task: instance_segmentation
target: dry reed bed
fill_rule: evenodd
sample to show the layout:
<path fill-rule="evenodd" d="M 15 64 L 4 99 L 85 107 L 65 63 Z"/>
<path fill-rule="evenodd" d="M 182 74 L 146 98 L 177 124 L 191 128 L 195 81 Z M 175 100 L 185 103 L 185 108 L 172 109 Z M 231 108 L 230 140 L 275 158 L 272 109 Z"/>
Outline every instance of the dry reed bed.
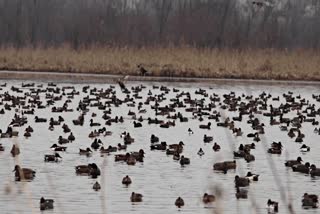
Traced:
<path fill-rule="evenodd" d="M 235 50 L 225 49 L 221 50 L 215 49 L 200 49 L 192 47 L 150 47 L 146 48 L 110 47 L 92 47 L 75 50 L 66 46 L 54 48 L 22 48 L 18 49 L 10 47 L 4 47 L 0 48 L 0 70 L 18 70 L 41 71 L 75 72 L 138 75 L 138 70 L 137 65 L 141 64 L 155 76 L 172 76 L 226 78 L 263 79 L 294 80 L 320 80 L 320 55 L 318 51 L 308 50 L 283 51 L 270 49 L 262 50 Z"/>

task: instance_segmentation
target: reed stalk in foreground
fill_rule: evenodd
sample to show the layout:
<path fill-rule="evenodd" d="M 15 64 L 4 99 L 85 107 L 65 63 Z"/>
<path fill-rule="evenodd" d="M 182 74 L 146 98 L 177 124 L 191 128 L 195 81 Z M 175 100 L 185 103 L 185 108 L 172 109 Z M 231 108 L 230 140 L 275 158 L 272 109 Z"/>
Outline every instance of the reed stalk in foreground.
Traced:
<path fill-rule="evenodd" d="M 216 49 L 200 49 L 193 47 L 146 47 L 142 48 L 126 47 L 102 47 L 94 46 L 75 50 L 67 46 L 60 47 L 38 48 L 31 48 L 27 47 L 18 49 L 10 47 L 4 47 L 0 48 L 0 70 L 17 70 L 40 71 L 74 72 L 97 73 L 114 74 L 135 75 L 139 74 L 137 65 L 141 64 L 149 71 L 150 75 L 159 76 L 207 77 L 220 78 L 272 79 L 291 80 L 320 80 L 320 56 L 319 51 L 307 50 L 297 50 L 291 51 L 268 49 L 260 49 L 236 50 L 224 49 L 220 50 Z"/>

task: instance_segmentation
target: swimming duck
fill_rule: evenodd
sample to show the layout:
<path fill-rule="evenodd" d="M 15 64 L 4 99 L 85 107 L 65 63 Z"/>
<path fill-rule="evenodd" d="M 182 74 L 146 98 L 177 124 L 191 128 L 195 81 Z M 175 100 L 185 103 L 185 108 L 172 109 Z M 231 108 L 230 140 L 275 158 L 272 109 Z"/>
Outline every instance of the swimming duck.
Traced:
<path fill-rule="evenodd" d="M 184 145 L 185 144 L 181 141 L 177 144 L 172 144 L 168 146 L 170 147 L 168 148 L 173 149 L 180 152 L 181 150 L 181 153 Z"/>
<path fill-rule="evenodd" d="M 127 175 L 122 179 L 122 184 L 127 185 L 127 186 L 131 184 L 132 182 L 131 178 Z"/>
<path fill-rule="evenodd" d="M 119 143 L 118 144 L 118 150 L 126 150 L 127 149 L 127 145 L 123 145 Z"/>
<path fill-rule="evenodd" d="M 40 202 L 40 210 L 46 210 L 53 209 L 54 207 L 54 200 L 52 199 L 46 199 L 43 197 L 41 197 Z"/>
<path fill-rule="evenodd" d="M 96 126 L 101 126 L 101 124 L 99 123 L 95 123 L 94 124 L 93 119 L 90 120 L 90 125 L 91 127 Z"/>
<path fill-rule="evenodd" d="M 206 129 L 210 130 L 211 128 L 211 122 L 207 122 L 209 123 L 206 125 L 203 124 L 199 125 L 199 128 L 202 129 Z"/>
<path fill-rule="evenodd" d="M 249 171 L 248 173 L 247 171 L 247 175 L 245 177 L 249 179 L 251 181 L 258 181 L 259 175 L 255 174 L 254 174 Z"/>
<path fill-rule="evenodd" d="M 47 121 L 47 119 L 45 118 L 40 118 L 37 116 L 35 116 L 35 122 L 38 123 L 46 123 Z"/>
<path fill-rule="evenodd" d="M 134 127 L 134 128 L 138 128 L 142 127 L 142 124 L 139 122 L 133 121 Z"/>
<path fill-rule="evenodd" d="M 219 145 L 215 142 L 212 148 L 215 152 L 219 151 L 221 149 L 220 145 Z"/>
<path fill-rule="evenodd" d="M 310 151 L 310 147 L 305 145 L 304 143 L 300 148 L 300 151 L 303 152 L 309 152 Z"/>
<path fill-rule="evenodd" d="M 64 138 L 61 136 L 59 136 L 58 141 L 59 144 L 65 144 L 69 143 L 69 140 Z"/>
<path fill-rule="evenodd" d="M 152 134 L 150 139 L 151 143 L 155 143 L 159 142 L 159 137 L 155 136 L 156 135 Z"/>
<path fill-rule="evenodd" d="M 205 134 L 203 138 L 204 143 L 211 143 L 209 142 L 213 141 L 213 137 L 212 136 L 208 136 Z"/>
<path fill-rule="evenodd" d="M 313 194 L 304 193 L 302 201 L 302 207 L 306 209 L 311 208 L 318 208 L 319 204 L 318 197 L 317 195 Z"/>
<path fill-rule="evenodd" d="M 137 160 L 135 159 L 137 158 L 132 157 L 134 156 L 129 155 L 126 161 L 127 164 L 130 165 L 135 165 Z"/>
<path fill-rule="evenodd" d="M 320 168 L 316 168 L 316 165 L 312 164 L 310 167 L 310 173 L 311 177 L 320 176 Z"/>
<path fill-rule="evenodd" d="M 205 154 L 203 150 L 201 149 L 203 148 L 200 148 L 197 154 L 201 157 L 202 156 Z"/>
<path fill-rule="evenodd" d="M 35 177 L 35 173 L 37 173 L 33 170 L 28 168 L 22 168 L 18 165 L 15 165 L 15 167 L 13 171 L 14 173 L 15 171 L 15 177 L 17 181 L 26 180 L 31 180 Z"/>
<path fill-rule="evenodd" d="M 215 196 L 213 195 L 211 195 L 207 193 L 206 192 L 203 196 L 203 200 L 202 198 L 203 203 L 211 203 L 215 201 Z"/>
<path fill-rule="evenodd" d="M 184 207 L 184 200 L 180 197 L 178 197 L 175 202 L 175 206 L 178 206 L 176 207 L 181 208 L 183 205 Z"/>
<path fill-rule="evenodd" d="M 31 137 L 31 133 L 29 132 L 25 132 L 24 135 L 24 137 L 29 138 L 27 137 Z"/>
<path fill-rule="evenodd" d="M 297 157 L 297 159 L 295 160 L 289 160 L 285 162 L 285 166 L 288 167 L 293 167 L 291 166 L 296 165 L 301 164 L 302 160 L 302 158 L 301 157 Z"/>
<path fill-rule="evenodd" d="M 185 157 L 182 155 L 180 159 L 180 165 L 182 166 L 190 164 L 190 159 Z"/>
<path fill-rule="evenodd" d="M 311 163 L 307 162 L 304 164 L 300 164 L 294 165 L 291 167 L 294 172 L 298 172 L 302 173 L 309 174 L 310 168 L 310 164 Z"/>
<path fill-rule="evenodd" d="M 79 154 L 82 155 L 87 155 L 87 156 L 92 154 L 92 150 L 88 147 L 85 149 L 79 149 Z"/>
<path fill-rule="evenodd" d="M 93 188 L 96 192 L 97 191 L 101 189 L 101 186 L 98 181 L 96 181 L 93 186 Z"/>
<path fill-rule="evenodd" d="M 100 147 L 101 144 L 102 146 L 102 143 L 100 139 L 98 139 L 100 140 L 96 139 L 92 142 L 91 147 L 92 148 L 95 150 L 99 149 Z"/>
<path fill-rule="evenodd" d="M 55 153 L 54 155 L 50 155 L 46 154 L 44 157 L 44 161 L 47 162 L 58 162 L 60 158 L 61 159 L 63 158 L 58 154 L 60 153 Z"/>
<path fill-rule="evenodd" d="M 240 177 L 237 175 L 236 174 L 235 179 L 234 183 L 235 181 L 235 186 L 238 187 L 242 187 L 249 186 L 250 181 L 249 178 L 245 177 Z"/>
<path fill-rule="evenodd" d="M 57 144 L 53 144 L 50 148 L 54 151 L 66 151 L 67 147 L 58 146 Z"/>
<path fill-rule="evenodd" d="M 90 163 L 92 164 L 84 165 L 79 165 L 75 167 L 76 173 L 76 174 L 81 175 L 89 175 L 93 178 L 97 178 L 100 174 L 101 176 L 101 172 L 97 165 L 94 163 Z"/>
<path fill-rule="evenodd" d="M 233 161 L 227 161 L 215 163 L 213 166 L 214 170 L 221 171 L 223 171 L 225 173 L 228 171 L 226 170 L 232 169 L 236 169 L 236 162 L 235 160 Z"/>
<path fill-rule="evenodd" d="M 131 202 L 142 202 L 143 195 L 138 193 L 132 192 L 131 197 L 130 198 Z"/>
<path fill-rule="evenodd" d="M 278 202 L 273 201 L 270 199 L 268 199 L 267 204 L 267 208 L 269 212 L 278 212 Z"/>
<path fill-rule="evenodd" d="M 151 150 L 166 150 L 167 146 L 167 143 L 166 142 L 162 142 L 159 144 L 152 145 L 150 146 Z"/>
<path fill-rule="evenodd" d="M 72 132 L 71 132 L 69 136 L 68 135 L 68 140 L 71 142 L 75 140 L 75 137 Z"/>
<path fill-rule="evenodd" d="M 245 153 L 244 156 L 244 158 L 248 163 L 255 160 L 255 156 L 249 153 Z"/>
<path fill-rule="evenodd" d="M 189 135 L 194 134 L 194 133 L 191 128 L 188 128 L 188 133 Z"/>

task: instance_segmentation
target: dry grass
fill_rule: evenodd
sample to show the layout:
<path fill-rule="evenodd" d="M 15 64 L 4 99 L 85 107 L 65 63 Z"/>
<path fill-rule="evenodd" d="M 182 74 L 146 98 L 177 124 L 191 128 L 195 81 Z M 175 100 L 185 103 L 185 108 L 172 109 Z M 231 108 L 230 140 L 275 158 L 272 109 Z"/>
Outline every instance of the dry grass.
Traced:
<path fill-rule="evenodd" d="M 93 47 L 74 50 L 66 46 L 55 48 L 25 48 L 17 49 L 10 47 L 4 47 L 0 48 L 0 70 L 7 70 L 51 71 L 70 72 L 77 72 L 138 75 L 138 70 L 137 65 L 141 64 L 155 76 L 173 76 L 196 77 L 233 78 L 266 79 L 299 80 L 320 80 L 320 55 L 318 51 L 306 50 L 285 51 L 275 50 L 235 50 L 199 49 L 191 47 L 152 47 L 148 48 L 108 47 Z"/>

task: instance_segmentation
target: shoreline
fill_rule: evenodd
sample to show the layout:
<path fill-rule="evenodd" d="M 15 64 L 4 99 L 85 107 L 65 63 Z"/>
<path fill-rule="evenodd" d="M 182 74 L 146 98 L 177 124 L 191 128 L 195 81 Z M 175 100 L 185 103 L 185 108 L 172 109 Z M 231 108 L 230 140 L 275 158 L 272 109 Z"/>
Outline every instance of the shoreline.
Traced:
<path fill-rule="evenodd" d="M 66 46 L 58 46 L 60 47 L 36 48 L 25 47 L 20 49 L 9 47 L 0 47 L 0 70 L 4 70 L 2 76 L 9 78 L 21 78 L 7 72 L 10 71 L 15 71 L 20 73 L 25 78 L 32 78 L 31 74 L 26 75 L 25 71 L 32 72 L 36 78 L 41 78 L 48 79 L 47 77 L 39 76 L 38 72 L 49 74 L 51 78 L 59 80 L 58 74 L 63 73 L 66 78 L 84 82 L 89 81 L 97 82 L 99 77 L 104 78 L 100 82 L 108 81 L 109 78 L 130 75 L 130 80 L 169 81 L 198 82 L 210 82 L 223 79 L 238 80 L 253 80 L 262 82 L 266 80 L 287 81 L 320 81 L 320 51 L 316 51 L 308 49 L 296 50 L 292 51 L 269 49 L 246 49 L 242 50 L 198 48 L 185 46 L 179 47 L 144 47 L 140 48 L 130 47 L 119 47 L 95 46 L 83 48 L 76 50 Z M 148 77 L 140 77 L 140 68 L 137 66 L 140 65 L 148 71 Z M 93 75 L 97 77 L 90 77 Z"/>
<path fill-rule="evenodd" d="M 117 79 L 125 77 L 122 75 L 108 74 L 94 73 L 72 72 L 50 71 L 18 71 L 0 70 L 0 80 L 23 80 L 30 81 L 34 80 L 41 81 L 69 83 L 115 83 Z M 320 85 L 320 81 L 293 80 L 284 80 L 262 79 L 255 79 L 233 78 L 218 78 L 180 77 L 158 76 L 143 76 L 127 75 L 125 81 L 130 82 L 170 82 L 193 83 L 233 83 L 231 82 L 240 83 L 260 84 L 277 85 L 281 84 L 294 85 Z"/>

